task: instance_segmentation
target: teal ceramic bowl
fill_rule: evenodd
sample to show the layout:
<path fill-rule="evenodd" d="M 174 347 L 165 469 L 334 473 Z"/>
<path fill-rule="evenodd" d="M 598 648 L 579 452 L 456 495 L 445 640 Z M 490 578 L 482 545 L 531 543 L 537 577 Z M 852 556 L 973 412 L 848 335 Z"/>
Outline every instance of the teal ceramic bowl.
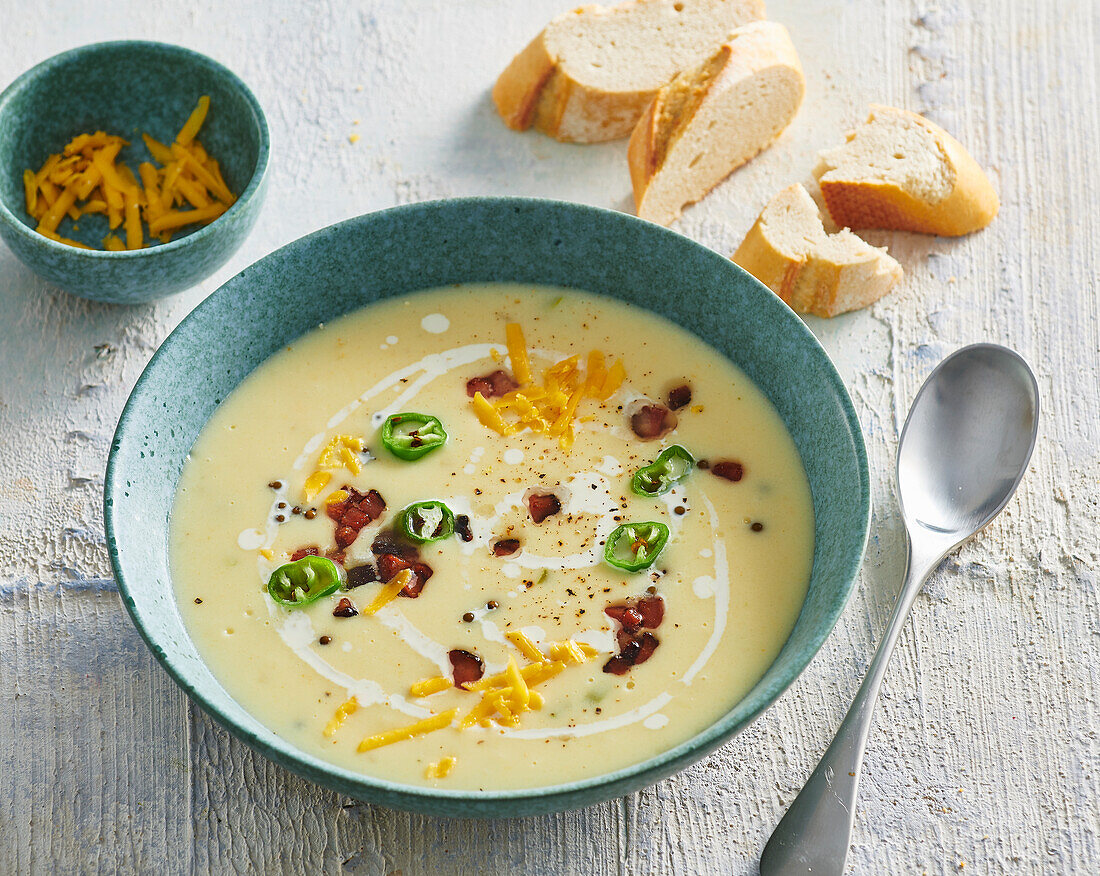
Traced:
<path fill-rule="evenodd" d="M 210 58 L 178 46 L 154 42 L 120 41 L 83 46 L 50 58 L 20 76 L 0 96 L 0 235 L 20 260 L 45 279 L 74 294 L 97 301 L 132 304 L 154 300 L 195 285 L 225 263 L 253 227 L 263 198 L 270 145 L 267 124 L 256 97 L 236 75 Z M 25 169 L 37 170 L 50 154 L 59 152 L 76 134 L 102 130 L 129 140 L 119 158 L 136 172 L 139 162 L 151 160 L 140 136 L 143 132 L 170 144 L 203 93 L 211 98 L 211 108 L 198 139 L 218 162 L 237 203 L 210 225 L 181 230 L 170 242 L 131 252 L 102 252 L 102 240 L 109 231 L 105 217 L 85 215 L 75 224 L 66 216 L 58 233 L 97 248 L 91 252 L 51 240 L 35 232 L 35 220 L 26 213 L 22 176 Z"/>
<path fill-rule="evenodd" d="M 869 520 L 869 487 L 865 449 L 857 419 L 840 377 L 808 329 L 776 296 L 729 260 L 671 231 L 620 213 L 560 202 L 514 199 L 462 199 L 404 206 L 342 222 L 285 246 L 234 277 L 195 309 L 164 342 L 139 380 L 121 416 L 107 467 L 105 513 L 109 550 L 120 591 L 135 624 L 162 665 L 201 707 L 247 744 L 296 773 L 348 795 L 388 806 L 447 816 L 510 817 L 580 807 L 626 794 L 674 773 L 721 745 L 766 709 L 799 675 L 831 632 L 851 592 L 863 553 Z M 204 664 L 185 629 L 174 600 L 168 560 L 168 523 L 175 487 L 188 450 L 219 403 L 263 360 L 319 324 L 376 301 L 433 287 L 477 281 L 504 281 L 572 287 L 634 303 L 685 326 L 741 367 L 774 403 L 798 446 L 810 480 L 816 518 L 816 543 L 809 593 L 789 641 L 758 684 L 723 718 L 688 742 L 631 767 L 576 782 L 531 790 L 488 792 L 452 791 L 400 785 L 341 769 L 299 751 L 264 727 L 225 692 Z"/>

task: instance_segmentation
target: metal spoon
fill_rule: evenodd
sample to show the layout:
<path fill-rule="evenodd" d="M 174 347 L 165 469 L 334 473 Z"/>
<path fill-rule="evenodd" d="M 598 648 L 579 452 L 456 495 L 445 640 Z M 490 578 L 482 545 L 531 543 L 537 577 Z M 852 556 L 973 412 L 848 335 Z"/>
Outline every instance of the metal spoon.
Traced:
<path fill-rule="evenodd" d="M 765 846 L 760 863 L 761 875 L 812 873 L 819 876 L 843 873 L 850 843 L 860 771 L 877 694 L 889 660 L 912 605 L 925 580 L 944 557 L 991 522 L 1014 494 L 1027 466 L 1036 440 L 1039 403 L 1036 379 L 1025 361 L 1016 353 L 998 345 L 978 344 L 956 351 L 934 370 L 916 396 L 900 436 L 897 464 L 897 480 L 908 549 L 905 578 L 888 625 L 858 693 L 829 748 Z"/>

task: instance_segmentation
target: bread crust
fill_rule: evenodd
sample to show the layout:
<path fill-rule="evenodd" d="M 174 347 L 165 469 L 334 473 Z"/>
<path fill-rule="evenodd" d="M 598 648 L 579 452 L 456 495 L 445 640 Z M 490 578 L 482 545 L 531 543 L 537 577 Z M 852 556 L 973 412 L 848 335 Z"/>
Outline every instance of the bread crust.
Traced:
<path fill-rule="evenodd" d="M 896 229 L 946 236 L 962 236 L 986 227 L 999 211 L 999 200 L 988 177 L 967 150 L 946 131 L 918 114 L 872 104 L 868 122 L 873 119 L 876 111 L 890 111 L 903 114 L 932 134 L 953 176 L 952 189 L 948 196 L 935 203 L 929 203 L 891 183 L 883 183 L 823 179 L 831 168 L 821 160 L 814 171 L 830 216 L 837 225 L 858 229 Z"/>
<path fill-rule="evenodd" d="M 697 68 L 695 74 L 701 74 L 708 66 L 712 71 L 689 86 L 680 83 L 681 79 L 690 79 L 691 73 L 682 74 L 660 90 L 635 127 L 629 142 L 627 155 L 636 209 L 639 216 L 666 224 L 679 216 L 679 209 L 671 216 L 664 210 L 656 210 L 647 205 L 646 197 L 678 138 L 686 131 L 709 94 L 771 68 L 783 68 L 797 79 L 798 98 L 789 116 L 773 130 L 767 141 L 754 144 L 754 149 L 728 168 L 729 174 L 770 146 L 795 117 L 805 91 L 804 76 L 796 51 L 785 28 L 773 22 L 752 22 L 733 31 L 742 37 L 721 45 L 711 57 Z M 681 91 L 688 86 L 694 92 L 685 99 L 680 95 L 680 106 L 673 112 L 667 112 L 666 103 L 677 88 Z"/>
<path fill-rule="evenodd" d="M 768 236 L 765 226 L 766 206 L 732 257 L 733 261 L 763 283 L 795 311 L 828 318 L 848 311 L 865 307 L 884 296 L 904 276 L 901 267 L 883 250 L 868 246 L 867 258 L 856 261 L 838 261 L 820 252 L 819 248 L 810 247 L 804 254 L 786 252 Z M 796 184 L 778 194 L 773 201 L 801 187 Z M 825 240 L 825 230 L 821 227 L 821 239 Z M 798 195 L 809 199 L 803 190 Z"/>
<path fill-rule="evenodd" d="M 561 60 L 549 50 L 545 28 L 501 73 L 492 90 L 492 98 L 505 124 L 514 130 L 525 130 L 531 127 L 560 141 L 584 143 L 601 142 L 629 137 L 658 89 L 610 91 L 587 85 L 565 72 Z M 580 7 L 564 15 L 621 15 L 640 0 L 625 0 L 611 8 L 592 5 Z M 764 18 L 764 0 L 744 0 L 748 20 Z"/>
<path fill-rule="evenodd" d="M 501 117 L 506 125 L 514 130 L 525 130 L 531 125 L 536 105 L 541 92 L 555 70 L 556 61 L 550 54 L 545 44 L 544 31 L 534 38 L 523 51 L 517 54 L 498 78 L 492 90 L 492 98 Z"/>

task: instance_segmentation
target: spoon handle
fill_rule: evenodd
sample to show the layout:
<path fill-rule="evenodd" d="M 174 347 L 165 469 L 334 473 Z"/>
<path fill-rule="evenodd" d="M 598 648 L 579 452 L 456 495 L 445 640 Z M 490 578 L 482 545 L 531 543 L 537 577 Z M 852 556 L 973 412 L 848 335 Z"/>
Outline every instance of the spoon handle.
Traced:
<path fill-rule="evenodd" d="M 761 876 L 812 873 L 817 876 L 843 873 L 854 822 L 856 796 L 865 747 L 879 688 L 889 660 L 916 596 L 924 582 L 943 554 L 926 551 L 915 557 L 911 540 L 906 533 L 907 557 L 905 577 L 889 622 L 857 694 L 832 742 L 809 779 L 776 828 L 764 849 L 760 863 Z"/>

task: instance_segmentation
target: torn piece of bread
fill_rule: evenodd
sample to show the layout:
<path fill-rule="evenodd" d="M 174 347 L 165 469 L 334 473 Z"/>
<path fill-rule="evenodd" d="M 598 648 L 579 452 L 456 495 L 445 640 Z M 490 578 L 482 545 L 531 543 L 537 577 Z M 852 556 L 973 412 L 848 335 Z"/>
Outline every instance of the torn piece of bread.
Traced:
<path fill-rule="evenodd" d="M 826 317 L 867 306 L 885 295 L 903 276 L 902 268 L 885 250 L 873 247 L 847 229 L 834 234 L 827 233 L 816 203 L 801 185 L 795 184 L 782 191 L 769 202 L 731 259 L 766 285 L 796 311 Z"/>
<path fill-rule="evenodd" d="M 491 94 L 504 123 L 517 131 L 532 127 L 561 141 L 597 142 L 627 137 L 659 88 L 679 72 L 701 63 L 740 25 L 764 17 L 764 0 L 629 0 L 612 7 L 584 6 L 555 18 L 502 72 Z"/>
<path fill-rule="evenodd" d="M 795 116 L 804 94 L 804 76 L 786 28 L 774 22 L 757 21 L 737 28 L 712 56 L 696 68 L 680 74 L 662 88 L 633 131 L 628 148 L 628 159 L 638 216 L 665 225 L 677 218 L 683 207 L 700 199 L 732 172 L 770 144 Z"/>
<path fill-rule="evenodd" d="M 815 171 L 829 214 L 837 225 L 853 228 L 897 229 L 948 236 L 962 236 L 987 226 L 998 212 L 999 201 L 987 176 L 966 149 L 943 129 L 915 113 L 894 108 L 874 105 L 865 124 L 849 133 L 845 145 L 820 153 Z"/>

